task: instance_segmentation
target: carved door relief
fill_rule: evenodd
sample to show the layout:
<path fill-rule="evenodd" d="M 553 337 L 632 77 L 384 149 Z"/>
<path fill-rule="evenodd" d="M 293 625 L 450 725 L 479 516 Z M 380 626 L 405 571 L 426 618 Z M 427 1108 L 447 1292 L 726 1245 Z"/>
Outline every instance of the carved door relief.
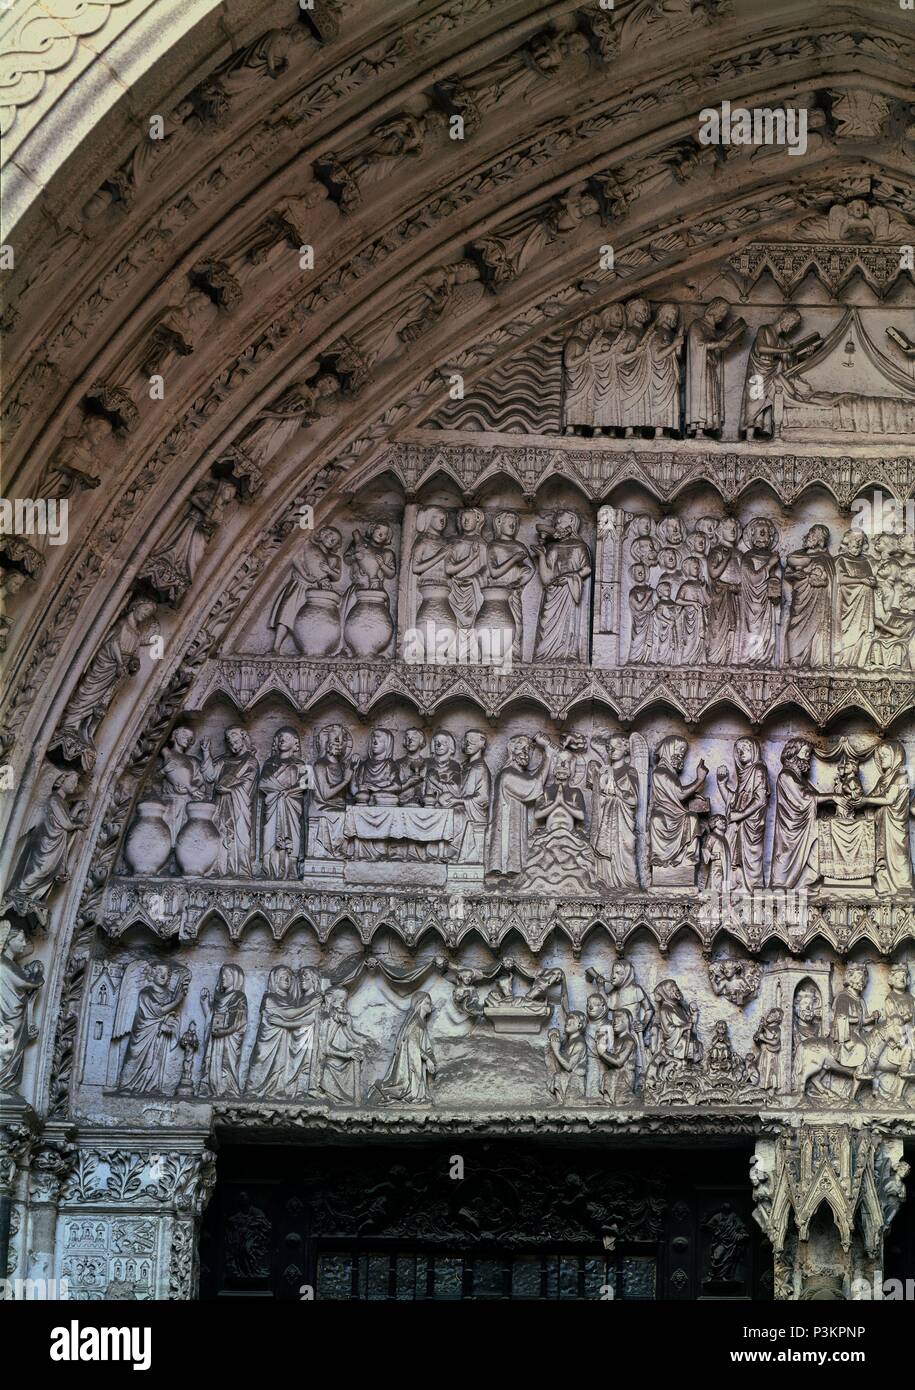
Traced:
<path fill-rule="evenodd" d="M 770 1263 L 752 1216 L 744 1153 L 727 1150 L 710 1163 L 675 1149 L 661 1159 L 645 1154 L 454 1140 L 448 1148 L 337 1150 L 229 1149 L 220 1155 L 219 1182 L 202 1234 L 202 1297 L 308 1298 L 363 1301 L 470 1300 L 577 1300 L 764 1299 L 771 1296 Z"/>

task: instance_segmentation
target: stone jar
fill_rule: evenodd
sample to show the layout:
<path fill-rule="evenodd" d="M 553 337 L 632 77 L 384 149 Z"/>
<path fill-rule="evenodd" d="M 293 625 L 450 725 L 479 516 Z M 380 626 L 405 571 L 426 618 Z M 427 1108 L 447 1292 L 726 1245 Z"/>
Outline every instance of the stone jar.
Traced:
<path fill-rule="evenodd" d="M 515 637 L 515 626 L 510 604 L 510 590 L 503 586 L 487 586 L 482 589 L 482 603 L 474 621 L 474 628 L 479 635 L 486 631 L 486 638 L 480 637 L 481 644 L 488 643 L 493 647 L 492 656 L 497 657 L 511 652 Z M 491 637 L 490 633 L 498 633 L 497 637 Z"/>
<path fill-rule="evenodd" d="M 388 596 L 385 591 L 361 589 L 355 592 L 344 623 L 343 634 L 345 647 L 352 656 L 364 659 L 380 656 L 389 646 L 394 633 L 394 625 L 391 617 Z"/>
<path fill-rule="evenodd" d="M 298 611 L 294 625 L 295 640 L 300 652 L 307 657 L 320 658 L 332 655 L 338 651 L 341 641 L 341 612 L 342 596 L 334 591 L 314 589 L 307 592 L 306 602 Z"/>
<path fill-rule="evenodd" d="M 213 822 L 216 806 L 214 802 L 204 801 L 194 801 L 187 804 L 187 818 L 176 839 L 175 855 L 183 875 L 198 877 L 208 874 L 216 862 L 220 848 L 219 832 Z"/>
<path fill-rule="evenodd" d="M 171 835 L 165 817 L 167 808 L 161 800 L 150 799 L 139 802 L 136 817 L 126 838 L 124 849 L 124 858 L 132 874 L 140 875 L 152 875 L 158 873 L 165 865 L 171 851 Z"/>
<path fill-rule="evenodd" d="M 425 650 L 425 662 L 433 662 L 436 658 L 436 643 L 443 642 L 446 646 L 456 640 L 457 620 L 450 603 L 448 583 L 438 581 L 425 581 L 418 585 L 419 597 L 416 618 L 416 626 L 420 642 Z"/>

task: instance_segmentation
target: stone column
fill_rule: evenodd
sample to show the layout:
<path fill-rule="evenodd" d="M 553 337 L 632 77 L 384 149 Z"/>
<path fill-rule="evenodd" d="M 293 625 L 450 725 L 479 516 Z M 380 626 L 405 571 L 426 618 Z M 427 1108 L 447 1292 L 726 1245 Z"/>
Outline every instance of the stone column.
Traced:
<path fill-rule="evenodd" d="M 199 1289 L 199 1245 L 200 1221 L 215 1184 L 215 1155 L 208 1149 L 203 1149 L 196 1157 L 193 1167 L 186 1168 L 184 1176 L 172 1194 L 172 1216 L 168 1277 L 168 1298 L 176 1300 L 196 1300 Z"/>
<path fill-rule="evenodd" d="M 25 1218 L 27 1186 L 27 1171 L 31 1159 L 37 1128 L 37 1120 L 31 1108 L 17 1097 L 0 1103 L 0 1284 L 7 1295 L 5 1281 L 23 1277 L 24 1264 L 20 1236 Z"/>
<path fill-rule="evenodd" d="M 63 1187 L 75 1164 L 78 1150 L 69 1137 L 71 1132 L 68 1127 L 52 1126 L 36 1140 L 29 1171 L 27 1234 L 23 1241 L 23 1258 L 27 1278 L 32 1281 L 37 1296 L 41 1296 L 40 1289 L 46 1290 L 44 1296 L 57 1298 L 63 1292 L 47 1285 L 53 1276 L 58 1207 Z"/>
<path fill-rule="evenodd" d="M 215 1180 L 215 1160 L 207 1145 L 207 1134 L 199 1131 L 119 1131 L 120 1147 L 114 1147 L 110 1130 L 80 1132 L 75 1163 L 61 1195 L 58 1218 L 54 1274 L 60 1280 L 67 1280 L 69 1299 L 193 1299 L 197 1295 L 199 1222 Z"/>
<path fill-rule="evenodd" d="M 601 505 L 597 512 L 597 531 L 594 578 L 595 587 L 592 643 L 593 647 L 592 661 L 595 666 L 618 667 L 622 657 L 620 636 L 622 624 L 620 608 L 621 582 L 626 513 L 610 505 Z"/>
<path fill-rule="evenodd" d="M 796 1301 L 882 1298 L 883 1239 L 905 1195 L 904 1180 L 909 1168 L 902 1157 L 903 1141 L 882 1135 L 878 1126 L 865 1122 L 802 1121 L 795 1126 L 785 1126 L 777 1137 L 758 1140 L 750 1168 L 755 1200 L 755 1218 L 773 1246 L 775 1298 Z"/>

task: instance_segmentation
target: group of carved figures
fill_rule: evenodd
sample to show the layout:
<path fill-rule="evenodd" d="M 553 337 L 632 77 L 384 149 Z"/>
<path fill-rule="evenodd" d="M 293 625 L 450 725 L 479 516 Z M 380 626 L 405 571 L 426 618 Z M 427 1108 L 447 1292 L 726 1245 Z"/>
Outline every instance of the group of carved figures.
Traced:
<path fill-rule="evenodd" d="M 278 965 L 270 970 L 259 1011 L 254 1042 L 244 1073 L 242 1056 L 249 1022 L 249 1005 L 244 970 L 237 964 L 221 966 L 214 991 L 200 991 L 200 1004 L 206 1019 L 202 1041 L 194 1021 L 182 1028 L 181 1018 L 192 977 L 186 968 L 162 963 L 137 963 L 138 988 L 132 989 L 125 973 L 111 1043 L 120 1050 L 115 1089 L 126 1095 L 165 1094 L 167 1087 L 181 1097 L 249 1097 L 287 1101 L 308 1099 L 340 1104 L 413 1102 L 431 1099 L 430 1082 L 436 1066 L 427 1024 L 432 1010 L 430 995 L 422 990 L 412 993 L 399 1027 L 390 1064 L 382 1079 L 367 1087 L 366 1062 L 380 1050 L 372 1040 L 356 1030 L 349 1008 L 347 989 L 313 968 Z M 176 1048 L 182 1052 L 180 1079 L 168 1085 L 169 1062 Z M 203 1041 L 203 1054 L 199 1075 L 194 1079 L 195 1059 Z"/>
<path fill-rule="evenodd" d="M 314 761 L 305 762 L 299 732 L 288 726 L 275 733 L 270 756 L 261 767 L 248 732 L 238 725 L 225 730 L 223 753 L 215 756 L 206 737 L 192 755 L 193 731 L 179 725 L 163 752 L 158 780 L 140 804 L 124 848 L 125 865 L 137 875 L 159 873 L 172 861 L 187 876 L 294 878 L 307 871 L 306 861 L 333 859 L 477 865 L 491 886 L 550 896 L 661 888 L 704 888 L 718 895 L 763 889 L 869 889 L 888 897 L 914 890 L 909 838 L 911 794 L 904 750 L 899 742 L 864 735 L 821 748 L 802 736 L 785 740 L 774 785 L 756 737 L 735 739 L 732 768 L 719 764 L 714 779 L 720 811 L 706 793 L 710 771 L 700 756 L 692 775 L 685 772 L 690 743 L 674 734 L 657 743 L 649 778 L 649 749 L 641 735 L 569 734 L 559 746 L 542 733 L 509 737 L 501 769 L 493 776 L 486 758 L 488 735 L 469 729 L 460 741 L 448 730 L 405 729 L 399 755 L 393 730 L 375 727 L 362 757 L 354 756 L 352 735 L 343 723 L 331 722 L 314 731 Z M 57 837 L 43 837 L 39 826 L 34 850 L 24 852 L 22 881 L 34 888 L 43 874 L 42 846 L 48 841 L 46 879 L 60 858 Z M 814 757 L 832 774 L 829 789 L 821 789 L 811 776 Z M 775 802 L 769 871 L 764 865 L 767 818 Z M 861 768 L 867 767 L 874 782 L 865 792 Z"/>
<path fill-rule="evenodd" d="M 653 309 L 646 299 L 636 297 L 623 304 L 617 303 L 580 321 L 564 348 L 564 427 L 566 432 L 630 437 L 648 432 L 656 437 L 681 435 L 719 437 L 725 421 L 724 365 L 727 354 L 741 341 L 748 327 L 741 317 L 731 322 L 728 301 L 716 296 L 686 330 L 679 305 L 667 302 Z M 815 334 L 800 342 L 793 342 L 802 318 L 795 309 L 786 309 L 774 323 L 762 326 L 756 334 L 747 364 L 739 430 L 748 438 L 772 434 L 774 391 L 786 373 L 814 351 L 822 340 Z"/>
<path fill-rule="evenodd" d="M 671 303 L 662 304 L 654 312 L 646 299 L 636 298 L 582 319 L 563 349 L 564 395 L 563 421 L 565 432 L 632 436 L 649 430 L 657 437 L 680 434 L 682 414 L 681 399 L 682 358 L 685 336 L 680 307 Z M 714 300 L 700 320 L 690 328 L 689 364 L 690 380 L 687 420 L 692 432 L 719 433 L 725 415 L 722 382 L 724 352 L 740 337 L 746 326 L 740 319 L 727 332 L 722 327 L 729 313 L 724 300 Z"/>
<path fill-rule="evenodd" d="M 808 891 L 824 883 L 834 888 L 873 888 L 879 895 L 891 897 L 914 889 L 909 839 L 911 793 L 903 748 L 898 742 L 867 739 L 862 746 L 843 739 L 829 751 L 816 749 L 808 739 L 793 736 L 783 743 L 775 786 L 774 828 L 768 885 L 780 889 Z M 704 886 L 714 894 L 755 891 L 764 887 L 764 840 L 772 785 L 757 739 L 746 736 L 735 741 L 733 774 L 724 764 L 717 769 L 716 781 L 724 812 L 712 814 L 709 800 L 703 794 L 709 771 L 700 757 L 694 777 L 683 777 L 688 750 L 687 739 L 669 735 L 656 749 L 648 816 L 649 857 L 653 887 L 694 886 L 704 869 Z M 813 757 L 836 764 L 831 791 L 820 791 L 810 777 Z M 877 780 L 865 795 L 858 770 L 863 762 L 871 763 Z M 833 814 L 818 814 L 827 805 Z"/>
<path fill-rule="evenodd" d="M 689 530 L 677 515 L 659 520 L 642 513 L 632 517 L 623 544 L 628 586 L 630 631 L 627 661 L 631 664 L 785 666 L 798 668 L 915 669 L 915 534 L 885 531 L 870 539 L 863 529 L 846 529 L 833 555 L 830 529 L 821 523 L 810 526 L 799 549 L 789 552 L 783 565 L 777 549 L 778 531 L 769 517 L 754 517 L 743 525 L 733 516 L 698 518 Z"/>
<path fill-rule="evenodd" d="M 365 972 L 380 972 L 406 990 L 432 970 L 451 979 L 454 1011 L 472 1022 L 471 1044 L 479 1029 L 518 1034 L 545 1033 L 546 1090 L 559 1104 L 593 1101 L 624 1105 L 643 1095 L 648 1102 L 765 1100 L 778 1094 L 851 1101 L 867 1086 L 876 1100 L 902 1101 L 915 1077 L 915 1005 L 908 966 L 891 964 L 883 1008 L 870 1010 L 864 998 L 870 974 L 866 965 L 848 964 L 826 1028 L 820 989 L 812 980 L 801 980 L 787 1009 L 777 985 L 774 1004 L 761 1009 L 752 1034 L 752 1047 L 741 1056 L 732 1043 L 730 1021 L 719 1016 L 700 1034 L 700 1007 L 687 999 L 675 978 L 662 979 L 650 992 L 641 986 L 631 962 L 616 959 L 606 977 L 590 966 L 584 973 L 589 992 L 583 1010 L 571 1008 L 566 974 L 557 967 L 527 969 L 508 956 L 487 969 L 460 967 L 438 956 L 408 973 L 363 956 L 324 975 L 319 968 L 276 965 L 270 970 L 244 1075 L 242 1055 L 250 1025 L 245 973 L 239 964 L 222 965 L 214 991 L 202 989 L 199 1002 L 205 1017 L 202 1064 L 194 1079 L 195 1059 L 202 1045 L 195 1022 L 180 1023 L 192 976 L 185 966 L 138 962 L 126 972 L 110 1042 L 119 1052 L 115 1088 L 126 1095 L 164 1094 L 167 1087 L 183 1097 L 311 1100 L 340 1104 L 432 1102 L 436 1068 L 432 993 L 414 989 L 406 999 L 385 1075 L 369 1085 L 366 1077 L 383 1049 L 354 1025 L 349 992 Z M 168 1081 L 170 1057 L 177 1047 L 183 1055 L 179 1081 Z M 4 1002 L 4 1017 L 16 1025 L 27 1004 Z M 730 1001 L 741 1009 L 754 993 Z M 133 970 L 137 987 L 127 984 Z"/>
<path fill-rule="evenodd" d="M 525 891 L 557 892 L 639 887 L 635 829 L 639 790 L 626 737 L 596 735 L 589 740 L 571 735 L 560 748 L 542 734 L 510 737 L 503 767 L 494 778 L 485 757 L 489 736 L 473 728 L 458 739 L 441 728 L 428 739 L 420 728 L 406 728 L 397 751 L 395 731 L 375 727 L 362 757 L 354 756 L 352 734 L 344 724 L 331 722 L 314 731 L 314 761 L 304 762 L 300 735 L 289 726 L 274 734 L 271 755 L 261 767 L 248 732 L 239 725 L 226 729 L 222 754 L 214 755 L 207 737 L 193 754 L 194 732 L 184 724 L 174 730 L 162 754 L 159 775 L 140 804 L 123 849 L 126 866 L 137 875 L 159 873 L 173 860 L 181 874 L 286 879 L 301 874 L 305 860 L 337 859 L 476 864 L 497 880 L 514 878 Z"/>
<path fill-rule="evenodd" d="M 536 525 L 536 542 L 529 545 L 518 539 L 522 516 L 509 508 L 488 515 L 481 507 L 466 507 L 455 512 L 452 530 L 450 509 L 432 504 L 419 509 L 409 563 L 410 615 L 415 641 L 405 640 L 404 660 L 442 660 L 444 643 L 465 634 L 497 631 L 500 651 L 521 661 L 525 647 L 523 598 L 526 587 L 536 576 L 542 589 L 532 653 L 533 661 L 587 660 L 588 652 L 588 581 L 592 573 L 592 552 L 580 534 L 582 519 L 574 510 L 562 509 Z M 313 657 L 346 656 L 367 659 L 387 653 L 396 629 L 387 587 L 396 581 L 398 568 L 391 525 L 381 521 L 354 532 L 344 551 L 342 532 L 334 525 L 321 526 L 303 545 L 269 615 L 274 650 L 281 653 L 290 641 L 301 654 Z M 349 567 L 352 582 L 344 592 L 339 589 L 344 563 Z"/>
<path fill-rule="evenodd" d="M 487 515 L 482 508 L 467 507 L 456 514 L 456 535 L 449 534 L 449 512 L 441 506 L 422 507 L 416 519 L 416 535 L 411 556 L 411 576 L 416 588 L 414 625 L 422 637 L 430 626 L 436 635 L 485 630 L 499 631 L 514 660 L 521 660 L 525 649 L 523 593 L 536 574 L 542 589 L 532 656 L 535 663 L 588 659 L 588 581 L 592 573 L 591 551 L 580 535 L 581 517 L 573 510 L 559 509 L 551 519 L 536 524 L 537 541 L 530 546 L 517 539 L 522 517 L 508 508 L 494 513 L 487 535 Z"/>
<path fill-rule="evenodd" d="M 214 757 L 209 739 L 201 739 L 199 753 L 190 753 L 195 734 L 186 725 L 175 729 L 163 754 L 154 799 L 143 800 L 125 845 L 125 861 L 135 873 L 159 872 L 173 854 L 181 873 L 295 878 L 306 858 L 404 859 L 481 861 L 492 779 L 483 758 L 487 735 L 469 730 L 462 739 L 464 761 L 458 759 L 455 735 L 439 730 L 428 744 L 422 729 L 410 728 L 402 734 L 403 752 L 396 754 L 394 731 L 378 727 L 369 735 L 364 756 L 353 756 L 353 736 L 343 723 L 328 723 L 314 733 L 314 760 L 304 761 L 299 732 L 288 726 L 274 734 L 271 755 L 261 767 L 248 732 L 240 726 L 226 729 L 222 754 Z"/>
<path fill-rule="evenodd" d="M 273 648 L 279 653 L 290 639 L 300 653 L 314 657 L 343 656 L 371 659 L 386 652 L 395 632 L 387 586 L 398 574 L 391 524 L 379 520 L 364 529 L 353 529 L 349 544 L 343 549 L 343 535 L 335 525 L 322 526 L 305 543 L 273 605 L 268 622 L 274 633 Z M 350 573 L 350 585 L 342 592 L 338 587 L 346 563 Z"/>
<path fill-rule="evenodd" d="M 680 306 L 670 301 L 653 308 L 645 298 L 637 297 L 586 316 L 575 328 L 563 349 L 563 426 L 565 433 L 633 437 L 721 437 L 726 415 L 725 360 L 748 332 L 743 318 L 730 319 L 730 308 L 725 298 L 714 297 L 686 328 Z M 756 330 L 746 358 L 737 434 L 748 441 L 778 435 L 786 411 L 792 428 L 806 423 L 847 432 L 875 421 L 890 434 L 905 434 L 911 421 L 913 393 L 909 378 L 870 338 L 852 309 L 826 340 L 816 331 L 801 336 L 802 314 L 790 304 Z M 834 377 L 836 390 L 817 389 L 803 373 L 832 357 L 851 369 L 858 346 L 856 336 L 884 379 L 885 394 L 869 395 L 854 376 L 845 383 Z M 912 354 L 908 335 L 891 326 L 886 333 L 907 357 Z M 837 340 L 845 343 L 843 359 Z"/>

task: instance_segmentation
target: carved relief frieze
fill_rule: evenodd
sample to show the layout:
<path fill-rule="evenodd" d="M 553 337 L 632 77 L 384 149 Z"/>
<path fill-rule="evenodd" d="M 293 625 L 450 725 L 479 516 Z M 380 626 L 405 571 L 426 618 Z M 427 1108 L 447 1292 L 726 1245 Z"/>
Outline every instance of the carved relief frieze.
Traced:
<path fill-rule="evenodd" d="M 534 670 L 513 666 L 509 673 L 487 667 L 404 663 L 395 667 L 379 662 L 321 662 L 227 657 L 203 668 L 194 692 L 194 705 L 221 691 L 243 712 L 272 690 L 285 695 L 298 712 L 305 714 L 329 692 L 344 691 L 353 708 L 364 716 L 385 695 L 406 697 L 427 717 L 432 716 L 441 700 L 449 694 L 469 697 L 488 717 L 495 718 L 514 701 L 531 694 L 557 719 L 581 701 L 598 701 L 627 721 L 657 702 L 670 703 L 691 720 L 698 720 L 722 698 L 737 705 L 756 724 L 783 705 L 796 703 L 819 724 L 824 724 L 851 704 L 863 710 L 882 728 L 910 707 L 912 696 L 911 675 L 874 673 L 749 672 L 738 679 L 731 673 L 710 669 L 692 673 L 689 683 L 676 680 L 670 671 L 633 668 L 618 671 L 541 666 Z"/>
<path fill-rule="evenodd" d="M 359 911 L 341 913 L 321 941 L 299 920 L 283 938 L 279 963 L 242 936 L 220 950 L 212 929 L 191 947 L 186 933 L 171 957 L 119 943 L 97 961 L 86 1000 L 79 1102 L 92 1108 L 100 1096 L 116 1097 L 120 1114 L 169 1096 L 191 1114 L 194 1106 L 232 1099 L 356 1108 L 454 1106 L 485 1110 L 507 1103 L 539 1107 L 704 1107 L 909 1111 L 915 1074 L 915 1013 L 910 966 L 902 956 L 868 966 L 769 950 L 763 960 L 731 956 L 726 984 L 752 979 L 757 993 L 729 999 L 704 972 L 700 943 L 682 936 L 662 946 L 630 931 L 625 953 L 589 928 L 575 940 L 573 923 L 551 931 L 531 949 L 513 904 L 500 900 L 505 934 L 485 940 L 485 923 L 471 902 L 461 930 L 437 948 L 428 940 L 429 919 L 409 947 L 401 941 L 393 913 L 379 921 L 370 941 L 360 942 L 354 930 Z M 120 1201 L 139 1194 L 163 1201 L 175 1161 L 166 1155 L 161 1180 L 147 1186 L 141 1159 L 118 1152 L 102 1172 L 82 1156 L 66 1193 L 85 1203 L 110 1189 Z"/>
<path fill-rule="evenodd" d="M 351 921 L 365 944 L 387 925 L 407 944 L 415 944 L 427 931 L 453 946 L 475 931 L 496 946 L 513 931 L 518 931 L 537 950 L 552 932 L 560 931 L 578 946 L 599 923 L 620 947 L 635 933 L 645 929 L 663 951 L 681 929 L 695 935 L 710 952 L 723 930 L 754 952 L 769 940 L 779 942 L 801 952 L 820 935 L 842 953 L 864 941 L 885 955 L 915 934 L 915 911 L 901 904 L 841 902 L 834 897 L 811 903 L 805 915 L 788 898 L 778 895 L 734 898 L 725 913 L 717 895 L 686 898 L 662 894 L 627 894 L 620 900 L 597 902 L 594 897 L 519 896 L 515 893 L 484 894 L 464 886 L 447 894 L 395 893 L 388 887 L 369 892 L 314 889 L 305 884 L 270 885 L 256 882 L 240 886 L 228 881 L 187 883 L 175 878 L 116 878 L 105 892 L 95 918 L 107 935 L 115 939 L 136 923 L 163 939 L 195 939 L 212 917 L 224 922 L 233 940 L 240 940 L 251 923 L 262 918 L 279 940 L 296 921 L 308 921 L 323 942 L 340 922 Z M 85 960 L 73 990 L 84 988 Z"/>
<path fill-rule="evenodd" d="M 584 494 L 597 502 L 623 482 L 641 482 L 661 501 L 671 501 L 691 483 L 702 481 L 712 484 L 727 503 L 734 503 L 754 481 L 764 480 L 786 508 L 792 505 L 812 484 L 824 487 L 846 510 L 868 485 L 882 485 L 893 497 L 906 498 L 915 494 L 915 458 L 896 448 L 884 454 L 857 453 L 845 456 L 805 448 L 792 455 L 780 449 L 767 452 L 703 448 L 688 444 L 666 449 L 626 447 L 625 442 L 594 445 L 521 443 L 502 438 L 495 444 L 480 445 L 463 440 L 446 442 L 436 438 L 415 438 L 392 445 L 372 466 L 367 478 L 389 468 L 409 492 L 415 492 L 438 471 L 451 476 L 469 491 L 476 490 L 491 476 L 502 475 L 516 482 L 527 495 L 534 495 L 544 480 L 556 472 L 570 473 Z"/>

